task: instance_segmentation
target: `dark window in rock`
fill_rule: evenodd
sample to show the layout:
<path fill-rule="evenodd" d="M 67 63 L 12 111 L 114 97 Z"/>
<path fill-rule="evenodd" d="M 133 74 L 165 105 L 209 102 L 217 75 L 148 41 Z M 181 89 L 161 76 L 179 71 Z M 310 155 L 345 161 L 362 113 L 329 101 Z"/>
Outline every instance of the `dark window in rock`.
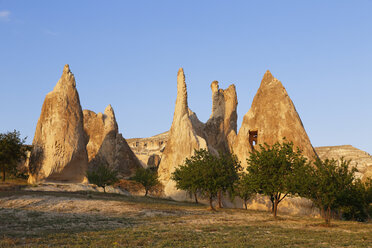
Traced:
<path fill-rule="evenodd" d="M 147 147 L 147 143 L 144 143 L 144 147 Z"/>
<path fill-rule="evenodd" d="M 252 148 L 255 148 L 253 147 L 257 144 L 258 132 L 259 131 L 249 131 L 249 142 Z"/>

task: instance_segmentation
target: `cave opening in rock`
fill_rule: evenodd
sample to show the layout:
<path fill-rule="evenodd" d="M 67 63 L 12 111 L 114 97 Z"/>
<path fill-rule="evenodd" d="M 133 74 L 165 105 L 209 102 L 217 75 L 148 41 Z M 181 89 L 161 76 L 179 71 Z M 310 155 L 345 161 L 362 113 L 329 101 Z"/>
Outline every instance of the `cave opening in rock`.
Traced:
<path fill-rule="evenodd" d="M 257 142 L 258 138 L 258 132 L 257 130 L 253 130 L 251 131 L 250 129 L 249 134 L 249 142 L 252 148 L 254 149 L 254 147 L 257 143 L 258 141 Z"/>

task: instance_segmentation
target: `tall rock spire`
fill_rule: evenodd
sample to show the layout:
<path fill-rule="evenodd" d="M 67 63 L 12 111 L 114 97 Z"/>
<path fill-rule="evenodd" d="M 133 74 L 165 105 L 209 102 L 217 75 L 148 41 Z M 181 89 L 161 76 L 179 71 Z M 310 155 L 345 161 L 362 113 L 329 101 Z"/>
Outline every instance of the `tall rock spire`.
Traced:
<path fill-rule="evenodd" d="M 82 182 L 85 180 L 85 175 L 88 161 L 86 147 L 87 142 L 83 127 L 83 116 L 78 93 L 76 89 L 75 77 L 71 72 L 68 65 L 65 65 L 62 75 L 60 79 L 52 92 L 48 93 L 44 101 L 39 119 L 37 125 L 33 142 L 33 150 L 31 154 L 30 165 L 30 173 L 29 182 L 32 183 L 46 180 L 53 181 L 59 181 Z"/>
<path fill-rule="evenodd" d="M 287 92 L 280 81 L 273 77 L 273 75 L 268 70 L 263 77 L 260 87 L 255 96 L 250 109 L 245 115 L 240 129 L 233 146 L 234 151 L 242 162 L 243 165 L 246 165 L 246 159 L 251 151 L 258 148 L 257 144 L 262 144 L 266 143 L 271 145 L 277 142 L 282 142 L 284 137 L 288 141 L 292 141 L 295 147 L 299 147 L 305 156 L 311 159 L 317 156 L 294 105 Z"/>
<path fill-rule="evenodd" d="M 175 184 L 171 179 L 170 181 L 171 174 L 176 168 L 184 162 L 185 158 L 189 157 L 194 153 L 194 149 L 207 148 L 206 140 L 197 135 L 197 131 L 192 122 L 198 121 L 195 119 L 192 121 L 189 113 L 193 114 L 193 118 L 197 118 L 191 111 L 189 112 L 187 101 L 187 91 L 184 73 L 182 68 L 178 71 L 177 80 L 177 97 L 175 106 L 175 110 L 167 144 L 164 151 L 163 156 L 158 169 L 159 177 L 164 186 L 164 192 L 166 196 L 176 199 L 185 199 L 186 193 L 176 189 Z"/>

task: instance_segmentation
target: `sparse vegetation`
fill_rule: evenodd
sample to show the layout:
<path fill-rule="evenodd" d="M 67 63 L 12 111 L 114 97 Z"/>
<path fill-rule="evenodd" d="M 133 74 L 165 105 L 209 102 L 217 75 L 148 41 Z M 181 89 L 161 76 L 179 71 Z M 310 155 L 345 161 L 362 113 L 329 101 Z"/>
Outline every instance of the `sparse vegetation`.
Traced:
<path fill-rule="evenodd" d="M 48 247 L 52 246 L 77 247 L 247 247 L 369 247 L 372 242 L 372 224 L 335 220 L 332 228 L 326 228 L 321 225 L 321 220 L 317 218 L 287 215 L 283 214 L 276 220 L 264 211 L 258 211 L 234 209 L 222 209 L 218 211 L 205 211 L 205 206 L 167 200 L 144 197 L 130 197 L 112 194 L 92 193 L 93 199 L 82 193 L 71 193 L 57 192 L 53 193 L 27 192 L 0 192 L 0 231 L 1 235 L 0 247 Z M 10 202 L 18 199 L 28 201 L 35 199 L 36 204 L 32 204 L 27 207 L 15 206 L 9 207 Z M 79 201 L 90 207 L 86 212 L 79 211 Z M 58 203 L 47 207 L 37 204 L 45 204 L 53 202 Z M 64 206 L 57 212 L 51 210 L 57 206 Z M 37 199 L 45 199 L 49 201 L 41 201 Z M 77 207 L 71 210 L 70 206 Z M 109 204 L 115 204 L 114 208 Z"/>

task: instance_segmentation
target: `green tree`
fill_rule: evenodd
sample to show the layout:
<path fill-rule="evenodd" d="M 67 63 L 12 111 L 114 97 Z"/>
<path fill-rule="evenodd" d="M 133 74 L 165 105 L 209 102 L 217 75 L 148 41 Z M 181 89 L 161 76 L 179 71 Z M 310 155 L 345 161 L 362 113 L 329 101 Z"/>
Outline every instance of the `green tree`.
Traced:
<path fill-rule="evenodd" d="M 272 202 L 272 211 L 275 218 L 277 217 L 277 213 L 278 205 L 288 194 L 295 193 L 295 190 L 291 184 L 291 174 L 296 167 L 301 167 L 306 163 L 306 159 L 299 148 L 295 151 L 294 151 L 292 142 L 286 142 L 284 139 L 283 143 L 276 142 L 272 147 L 266 144 L 262 145 L 260 144 L 259 149 L 252 152 L 247 160 L 248 165 L 247 169 L 248 173 L 257 192 L 269 196 Z"/>
<path fill-rule="evenodd" d="M 22 159 L 26 158 L 26 152 L 27 150 L 24 145 L 26 138 L 22 139 L 20 137 L 20 132 L 15 130 L 12 132 L 0 133 L 0 165 L 2 172 L 2 181 L 5 181 L 7 172 L 12 174 L 16 172 L 17 165 Z"/>
<path fill-rule="evenodd" d="M 155 186 L 159 184 L 158 176 L 157 173 L 150 168 L 138 168 L 135 174 L 132 178 L 134 181 L 138 182 L 144 186 L 145 190 L 145 196 L 147 196 L 149 191 L 150 190 Z"/>
<path fill-rule="evenodd" d="M 309 164 L 303 168 L 303 171 L 297 173 L 304 175 L 303 177 L 298 177 L 297 190 L 299 195 L 307 198 L 313 201 L 320 209 L 325 220 L 325 225 L 330 227 L 332 211 L 338 209 L 343 206 L 347 206 L 349 204 L 348 199 L 351 193 L 356 191 L 359 186 L 357 181 L 354 184 L 356 168 L 349 168 L 350 160 L 346 162 L 343 158 L 339 162 L 333 159 L 331 160 L 328 159 L 324 160 L 316 159 L 313 165 Z"/>
<path fill-rule="evenodd" d="M 239 176 L 239 180 L 235 182 L 233 194 L 233 196 L 237 196 L 241 198 L 242 199 L 244 203 L 245 209 L 247 209 L 247 203 L 250 198 L 256 194 L 256 191 L 249 174 L 242 172 Z"/>
<path fill-rule="evenodd" d="M 86 175 L 90 183 L 96 184 L 98 187 L 102 187 L 104 191 L 104 193 L 106 193 L 106 189 L 105 191 L 106 186 L 112 185 L 118 181 L 118 172 L 115 170 L 109 168 L 107 164 L 103 163 L 101 163 L 95 168 L 91 170 L 87 171 Z"/>
<path fill-rule="evenodd" d="M 180 165 L 178 168 L 177 167 L 170 178 L 176 182 L 176 188 L 178 189 L 187 191 L 190 195 L 193 195 L 196 203 L 198 203 L 198 193 L 200 193 L 201 185 L 201 178 L 199 173 L 200 167 L 201 169 L 200 163 L 201 161 L 195 157 L 191 157 L 190 159 L 188 158 L 187 157 L 183 165 Z"/>
<path fill-rule="evenodd" d="M 232 153 L 224 153 L 220 152 L 216 160 L 217 163 L 216 167 L 218 170 L 218 175 L 216 179 L 217 180 L 218 194 L 218 204 L 219 208 L 222 208 L 222 193 L 227 191 L 230 192 L 230 196 L 233 192 L 235 182 L 239 180 L 239 173 L 242 169 L 241 164 L 236 155 Z"/>
<path fill-rule="evenodd" d="M 194 155 L 186 159 L 183 165 L 180 165 L 173 173 L 171 177 L 176 183 L 177 189 L 185 190 L 194 195 L 197 202 L 197 192 L 209 199 L 210 209 L 215 210 L 213 206 L 213 201 L 219 192 L 233 189 L 234 182 L 239 178 L 238 171 L 241 168 L 240 163 L 235 155 L 219 153 L 219 156 L 215 156 L 205 149 L 194 150 Z"/>

